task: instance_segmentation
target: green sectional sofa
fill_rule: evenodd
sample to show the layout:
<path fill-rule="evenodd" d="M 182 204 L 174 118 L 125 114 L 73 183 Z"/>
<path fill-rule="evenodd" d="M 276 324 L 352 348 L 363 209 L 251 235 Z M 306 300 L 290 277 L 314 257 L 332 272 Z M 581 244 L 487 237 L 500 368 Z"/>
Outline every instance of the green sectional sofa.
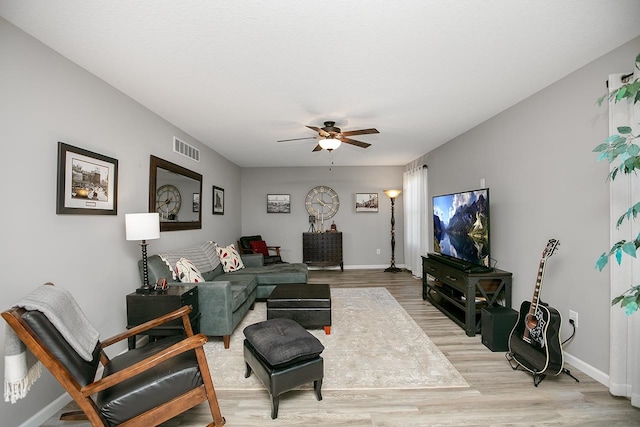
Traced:
<path fill-rule="evenodd" d="M 166 278 L 169 284 L 182 284 L 174 274 L 172 266 L 181 258 L 187 258 L 197 267 L 205 281 L 200 283 L 191 283 L 198 286 L 198 294 L 200 317 L 200 332 L 210 336 L 222 336 L 225 348 L 229 347 L 230 337 L 236 327 L 253 306 L 256 299 L 266 299 L 277 284 L 288 283 L 306 284 L 308 277 L 308 267 L 302 263 L 263 265 L 263 254 L 249 254 L 241 256 L 245 267 L 238 271 L 225 273 L 218 259 L 213 242 L 206 242 L 197 246 L 154 255 L 148 257 L 148 267 L 149 283 L 154 284 L 160 278 Z M 139 262 L 140 277 L 143 278 L 142 261 Z"/>

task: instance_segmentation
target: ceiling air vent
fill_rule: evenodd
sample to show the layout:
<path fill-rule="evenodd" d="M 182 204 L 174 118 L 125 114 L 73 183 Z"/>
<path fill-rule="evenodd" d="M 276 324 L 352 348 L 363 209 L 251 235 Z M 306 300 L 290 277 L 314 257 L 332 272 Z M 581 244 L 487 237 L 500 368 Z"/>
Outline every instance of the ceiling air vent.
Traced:
<path fill-rule="evenodd" d="M 200 150 L 181 140 L 174 136 L 174 142 L 173 146 L 174 152 L 178 153 L 198 162 L 200 161 Z"/>

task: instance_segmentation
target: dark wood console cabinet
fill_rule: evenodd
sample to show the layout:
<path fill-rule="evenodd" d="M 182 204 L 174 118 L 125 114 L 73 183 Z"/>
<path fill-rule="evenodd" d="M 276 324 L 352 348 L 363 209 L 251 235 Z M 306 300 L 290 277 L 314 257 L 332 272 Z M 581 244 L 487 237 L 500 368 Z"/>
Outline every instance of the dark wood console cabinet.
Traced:
<path fill-rule="evenodd" d="M 470 273 L 460 270 L 431 258 L 423 255 L 423 275 L 422 279 L 423 289 L 423 299 L 428 301 L 463 328 L 468 336 L 473 336 L 481 331 L 481 309 L 487 306 L 499 304 L 510 308 L 512 296 L 512 273 L 496 269 L 490 272 L 476 273 Z"/>
<path fill-rule="evenodd" d="M 324 232 L 322 233 L 303 233 L 303 262 L 310 266 L 317 266 L 321 267 L 334 266 L 340 266 L 342 272 L 344 269 L 343 262 L 342 239 L 342 232 Z"/>
<path fill-rule="evenodd" d="M 197 286 L 169 286 L 165 292 L 154 292 L 145 294 L 135 293 L 136 292 L 126 295 L 127 314 L 127 327 L 128 329 L 168 313 L 184 306 L 189 306 L 193 309 L 190 314 L 190 318 L 191 324 L 194 334 L 199 333 L 199 321 L 200 317 L 198 301 L 198 290 Z M 178 319 L 160 326 L 146 331 L 151 338 L 179 334 L 183 334 L 184 330 L 182 320 Z M 131 337 L 128 342 L 129 349 L 135 348 L 136 342 L 136 337 Z"/>

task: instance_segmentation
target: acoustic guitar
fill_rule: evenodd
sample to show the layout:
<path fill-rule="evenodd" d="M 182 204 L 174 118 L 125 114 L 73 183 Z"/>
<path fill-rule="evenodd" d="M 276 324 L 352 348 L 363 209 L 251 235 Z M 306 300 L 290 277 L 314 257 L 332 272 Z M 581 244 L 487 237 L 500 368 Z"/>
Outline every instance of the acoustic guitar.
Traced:
<path fill-rule="evenodd" d="M 539 265 L 536 283 L 531 301 L 524 301 L 521 305 L 518 319 L 511 333 L 509 340 L 509 356 L 525 369 L 535 374 L 549 374 L 557 375 L 563 371 L 564 361 L 560 333 L 562 320 L 559 311 L 541 302 L 540 295 L 545 268 L 547 259 L 553 255 L 559 244 L 558 239 L 550 239 L 543 252 Z"/>

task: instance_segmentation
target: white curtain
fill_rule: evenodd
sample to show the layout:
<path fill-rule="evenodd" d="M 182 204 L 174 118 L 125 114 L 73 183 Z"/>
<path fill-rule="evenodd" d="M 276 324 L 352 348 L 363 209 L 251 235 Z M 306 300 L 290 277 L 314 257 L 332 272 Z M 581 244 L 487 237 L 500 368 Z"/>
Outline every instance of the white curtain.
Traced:
<path fill-rule="evenodd" d="M 403 176 L 404 246 L 405 268 L 411 271 L 414 277 L 422 278 L 422 261 L 421 256 L 427 252 L 428 232 L 428 201 L 427 178 L 427 168 L 421 165 L 404 172 Z"/>
<path fill-rule="evenodd" d="M 633 406 L 640 407 L 640 311 L 626 317 L 624 309 L 617 305 L 611 307 L 610 318 L 610 354 L 609 387 L 612 395 L 629 397 Z M 640 199 L 640 178 L 634 174 L 626 175 L 619 174 L 610 185 L 610 233 L 611 245 L 622 239 L 633 240 L 640 230 L 639 220 L 626 221 L 617 229 L 615 225 L 617 219 Z M 614 259 L 610 259 L 611 299 L 640 282 L 640 262 L 625 255 L 620 267 Z M 618 126 L 632 126 L 634 135 L 639 134 L 640 110 L 639 105 L 623 100 L 617 103 L 609 102 L 609 135 L 616 134 Z M 622 74 L 609 75 L 609 90 L 615 90 L 622 85 Z M 639 77 L 637 72 L 631 79 Z"/>

